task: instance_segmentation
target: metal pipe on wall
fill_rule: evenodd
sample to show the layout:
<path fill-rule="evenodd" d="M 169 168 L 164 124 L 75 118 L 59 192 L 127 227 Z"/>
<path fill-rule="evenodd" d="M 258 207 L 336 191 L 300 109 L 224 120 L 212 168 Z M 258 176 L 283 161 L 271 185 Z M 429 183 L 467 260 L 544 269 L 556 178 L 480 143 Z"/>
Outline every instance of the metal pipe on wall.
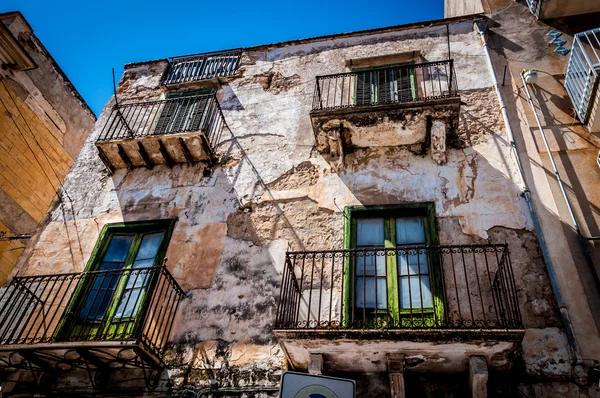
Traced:
<path fill-rule="evenodd" d="M 556 178 L 567 207 L 570 217 L 576 232 L 587 264 L 593 277 L 596 288 L 600 294 L 600 279 L 596 270 L 592 259 L 586 244 L 586 240 L 598 240 L 600 237 L 586 237 L 582 234 L 580 226 L 575 215 L 569 198 L 567 194 L 566 189 L 555 161 L 546 136 L 536 109 L 529 91 L 528 84 L 525 78 L 523 70 L 521 77 L 524 87 L 527 99 L 533 113 L 541 135 L 544 145 L 546 149 Z"/>
<path fill-rule="evenodd" d="M 483 47 L 495 90 L 498 99 L 510 146 L 514 154 L 522 184 L 521 188 L 522 194 L 527 203 L 530 214 L 539 243 L 551 284 L 565 328 L 565 333 L 573 353 L 577 359 L 581 358 L 580 351 L 575 338 L 567 307 L 564 301 L 557 279 L 554 267 L 544 237 L 539 218 L 533 204 L 530 190 L 526 181 L 523 167 L 519 156 L 518 149 L 502 93 L 500 89 L 500 85 L 496 76 L 496 72 L 489 49 L 486 37 L 487 27 L 485 23 L 475 23 L 475 31 L 479 33 L 483 43 Z"/>

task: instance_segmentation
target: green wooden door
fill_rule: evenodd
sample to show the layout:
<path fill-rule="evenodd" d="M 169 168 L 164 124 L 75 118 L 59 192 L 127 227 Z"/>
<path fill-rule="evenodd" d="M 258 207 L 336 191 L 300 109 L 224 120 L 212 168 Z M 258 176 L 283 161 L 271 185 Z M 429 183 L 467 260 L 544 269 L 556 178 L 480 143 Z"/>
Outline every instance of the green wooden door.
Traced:
<path fill-rule="evenodd" d="M 411 210 L 389 210 L 378 208 L 371 210 L 363 209 L 354 212 L 346 211 L 348 218 L 345 241 L 347 248 L 356 250 L 354 255 L 348 257 L 345 264 L 342 321 L 342 325 L 349 327 L 366 323 L 366 327 L 380 328 L 385 327 L 427 327 L 442 326 L 444 317 L 444 302 L 442 293 L 438 254 L 434 251 L 413 248 L 437 244 L 437 239 L 431 218 L 426 209 L 417 209 L 416 215 L 411 215 Z M 383 251 L 387 248 L 397 248 L 397 255 L 390 255 Z"/>
<path fill-rule="evenodd" d="M 147 268 L 160 265 L 163 259 L 171 229 L 157 223 L 112 227 L 109 232 L 102 234 L 87 271 L 103 271 L 101 272 L 88 272 L 80 279 L 55 335 L 55 340 L 70 341 L 128 339 L 135 331 L 136 322 L 143 315 L 149 292 L 156 281 L 157 273 Z"/>

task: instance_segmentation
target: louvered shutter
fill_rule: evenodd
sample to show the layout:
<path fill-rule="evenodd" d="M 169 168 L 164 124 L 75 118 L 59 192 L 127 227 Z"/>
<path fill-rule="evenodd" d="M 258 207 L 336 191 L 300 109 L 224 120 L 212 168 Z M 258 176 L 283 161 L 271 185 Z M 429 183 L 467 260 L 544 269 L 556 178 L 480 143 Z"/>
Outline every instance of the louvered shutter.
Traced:
<path fill-rule="evenodd" d="M 398 69 L 399 74 L 397 77 L 397 83 L 398 101 L 413 101 L 413 80 L 414 68 L 410 67 L 410 68 L 403 67 Z"/>
<path fill-rule="evenodd" d="M 156 135 L 160 135 L 168 133 L 169 127 L 170 122 L 173 116 L 177 112 L 178 105 L 176 101 L 168 101 L 164 103 L 164 104 L 162 109 L 153 134 Z"/>
<path fill-rule="evenodd" d="M 388 103 L 396 100 L 397 94 L 397 90 L 396 77 L 397 75 L 396 70 L 379 70 L 372 73 L 376 74 L 377 84 L 377 103 Z"/>
<path fill-rule="evenodd" d="M 195 98 L 188 98 L 200 95 L 212 93 L 214 91 L 212 90 L 197 90 L 188 92 L 170 93 L 166 96 L 170 101 L 165 102 L 155 129 L 153 134 L 157 135 L 181 132 L 186 131 L 197 131 L 200 124 L 204 106 L 207 100 L 207 97 Z"/>
<path fill-rule="evenodd" d="M 360 72 L 356 73 L 355 88 L 355 101 L 356 105 L 370 105 L 372 101 L 373 89 L 373 77 L 372 73 L 368 71 Z"/>
<path fill-rule="evenodd" d="M 186 95 L 178 101 L 178 108 L 175 114 L 172 119 L 171 127 L 169 132 L 174 133 L 179 132 L 188 131 L 190 122 L 191 114 L 193 112 L 194 104 L 194 99 L 190 98 Z"/>
<path fill-rule="evenodd" d="M 206 118 L 208 106 L 212 98 L 213 97 L 201 97 L 196 99 L 195 100 L 194 108 L 191 112 L 190 117 L 190 131 L 201 131 L 204 124 L 204 119 Z"/>

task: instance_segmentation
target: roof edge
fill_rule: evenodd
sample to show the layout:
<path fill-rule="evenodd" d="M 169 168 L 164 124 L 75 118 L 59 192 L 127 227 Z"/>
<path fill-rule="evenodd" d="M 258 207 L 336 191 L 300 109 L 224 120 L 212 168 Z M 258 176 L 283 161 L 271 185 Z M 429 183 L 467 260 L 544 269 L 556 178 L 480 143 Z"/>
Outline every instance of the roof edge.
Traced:
<path fill-rule="evenodd" d="M 286 41 L 247 47 L 242 47 L 191 54 L 192 55 L 207 54 L 215 52 L 223 52 L 239 50 L 246 51 L 255 51 L 268 48 L 278 48 L 288 46 L 328 40 L 342 38 L 385 33 L 389 32 L 420 28 L 471 21 L 487 20 L 487 17 L 482 13 L 461 16 L 409 23 L 409 24 L 396 25 L 349 32 L 345 32 L 313 37 L 299 39 L 295 39 Z M 125 69 L 145 64 L 168 61 L 176 56 L 142 61 L 132 62 L 124 65 Z"/>
<path fill-rule="evenodd" d="M 384 33 L 411 29 L 416 28 L 424 28 L 434 26 L 470 21 L 474 21 L 487 19 L 484 14 L 479 13 L 461 16 L 431 20 L 399 25 L 395 25 L 384 27 L 348 32 L 344 32 L 340 33 L 286 41 L 269 44 L 265 44 L 242 48 L 251 51 L 264 48 L 275 47 L 282 47 L 290 45 L 295 45 L 341 38 Z"/>
<path fill-rule="evenodd" d="M 96 122 L 97 117 L 89 105 L 79 92 L 65 73 L 39 38 L 35 35 L 34 30 L 20 11 L 10 11 L 12 12 L 0 13 L 0 24 L 2 19 L 13 17 L 19 18 L 29 31 L 40 47 L 44 56 L 49 60 L 51 64 L 60 76 L 64 79 L 66 86 L 70 89 L 81 104 L 91 115 Z M 8 27 L 4 26 L 8 29 Z"/>

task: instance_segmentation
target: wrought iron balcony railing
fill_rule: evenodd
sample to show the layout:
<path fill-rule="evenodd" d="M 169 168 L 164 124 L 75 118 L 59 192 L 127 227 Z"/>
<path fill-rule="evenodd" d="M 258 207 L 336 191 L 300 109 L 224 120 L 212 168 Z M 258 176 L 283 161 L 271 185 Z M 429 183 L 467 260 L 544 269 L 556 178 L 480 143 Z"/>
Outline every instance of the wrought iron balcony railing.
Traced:
<path fill-rule="evenodd" d="M 219 104 L 214 94 L 183 97 L 153 101 L 123 104 L 113 107 L 108 119 L 99 136 L 98 141 L 106 141 L 150 137 L 189 132 L 203 132 L 208 140 L 209 146 L 218 143 L 220 139 L 224 121 Z"/>
<path fill-rule="evenodd" d="M 322 76 L 317 76 L 315 91 L 313 99 L 313 111 L 389 104 L 414 102 L 438 99 L 459 97 L 459 93 L 452 59 L 446 61 L 412 64 Z"/>
<path fill-rule="evenodd" d="M 526 0 L 527 5 L 531 13 L 537 18 L 539 18 L 541 9 L 542 0 Z"/>
<path fill-rule="evenodd" d="M 36 276 L 15 277 L 0 297 L 0 347 L 10 345 L 32 345 L 46 343 L 139 341 L 152 353 L 160 358 L 170 333 L 178 306 L 185 293 L 164 266 Z"/>
<path fill-rule="evenodd" d="M 323 251 L 287 252 L 275 328 L 281 330 L 308 330 L 325 329 L 330 330 L 369 329 L 518 329 L 523 328 L 517 298 L 517 293 L 507 245 L 489 245 L 464 246 L 424 246 Z"/>
<path fill-rule="evenodd" d="M 598 94 L 597 93 L 599 81 L 600 59 L 600 27 L 574 35 L 573 44 L 565 77 L 564 85 L 579 119 L 583 123 L 588 123 L 592 112 L 594 101 Z"/>
<path fill-rule="evenodd" d="M 170 60 L 168 72 L 163 80 L 164 85 L 176 84 L 209 79 L 216 77 L 223 77 L 232 75 L 236 73 L 239 66 L 242 50 L 229 51 L 206 53 L 188 56 L 175 57 Z"/>

